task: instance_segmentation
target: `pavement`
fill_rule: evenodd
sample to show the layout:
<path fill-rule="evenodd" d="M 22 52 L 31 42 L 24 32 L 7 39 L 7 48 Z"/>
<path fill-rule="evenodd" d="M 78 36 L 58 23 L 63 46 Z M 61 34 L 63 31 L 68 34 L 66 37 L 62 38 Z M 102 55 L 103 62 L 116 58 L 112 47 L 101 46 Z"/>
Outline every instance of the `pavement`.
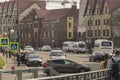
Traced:
<path fill-rule="evenodd" d="M 16 57 L 12 56 L 11 57 L 10 59 L 9 56 L 7 58 L 5 54 L 4 57 L 0 51 L 0 56 L 2 57 L 5 62 L 5 67 L 4 65 L 3 70 L 6 69 L 11 69 L 13 67 L 16 69 L 23 68 L 27 67 L 25 65 L 21 63 L 20 66 L 17 66 L 17 62 Z"/>

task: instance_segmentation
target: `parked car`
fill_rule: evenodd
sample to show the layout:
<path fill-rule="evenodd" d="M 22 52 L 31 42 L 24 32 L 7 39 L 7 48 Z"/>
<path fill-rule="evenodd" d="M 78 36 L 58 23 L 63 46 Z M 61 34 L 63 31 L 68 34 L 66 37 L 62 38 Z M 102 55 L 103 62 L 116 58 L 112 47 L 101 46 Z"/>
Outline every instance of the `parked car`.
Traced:
<path fill-rule="evenodd" d="M 53 59 L 65 59 L 66 55 L 62 50 L 52 50 L 50 53 L 50 58 Z"/>
<path fill-rule="evenodd" d="M 24 48 L 25 50 L 34 51 L 34 48 L 31 46 L 27 46 Z"/>
<path fill-rule="evenodd" d="M 42 50 L 43 51 L 51 51 L 52 49 L 49 45 L 45 45 L 41 48 Z"/>
<path fill-rule="evenodd" d="M 95 62 L 97 60 L 102 61 L 100 60 L 104 60 L 104 55 L 106 54 L 102 51 L 96 51 L 92 53 L 89 57 L 89 61 L 94 61 Z"/>
<path fill-rule="evenodd" d="M 43 67 L 51 67 L 57 71 L 57 72 L 62 73 L 73 73 L 86 72 L 91 70 L 90 67 L 86 66 L 88 65 L 79 64 L 73 61 L 65 59 L 57 59 L 55 60 L 47 60 L 43 65 Z M 47 70 L 45 70 L 44 73 L 49 74 L 49 71 Z"/>
<path fill-rule="evenodd" d="M 30 53 L 31 54 L 35 54 L 35 52 L 33 51 L 23 50 L 25 51 L 20 52 L 21 56 L 21 62 L 25 63 L 26 64 L 27 59 Z"/>
<path fill-rule="evenodd" d="M 34 54 L 29 54 L 26 60 L 26 65 L 29 66 L 42 66 L 42 57 L 38 56 L 40 55 Z"/>

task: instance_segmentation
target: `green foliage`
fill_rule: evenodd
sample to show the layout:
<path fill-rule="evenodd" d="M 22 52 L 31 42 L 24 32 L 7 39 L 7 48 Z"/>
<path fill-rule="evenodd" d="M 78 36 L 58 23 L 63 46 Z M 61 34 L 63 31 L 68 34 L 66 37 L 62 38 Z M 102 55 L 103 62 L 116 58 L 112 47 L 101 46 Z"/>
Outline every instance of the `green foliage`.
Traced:
<path fill-rule="evenodd" d="M 5 66 L 5 62 L 4 61 L 1 57 L 0 55 L 0 69 L 1 69 Z"/>

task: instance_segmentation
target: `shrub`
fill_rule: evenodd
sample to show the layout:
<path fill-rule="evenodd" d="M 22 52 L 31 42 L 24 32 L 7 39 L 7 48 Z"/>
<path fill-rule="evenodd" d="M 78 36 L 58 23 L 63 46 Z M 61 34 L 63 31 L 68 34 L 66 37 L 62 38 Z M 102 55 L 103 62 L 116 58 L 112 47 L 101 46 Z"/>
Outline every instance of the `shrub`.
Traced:
<path fill-rule="evenodd" d="M 1 69 L 5 66 L 5 62 L 4 61 L 1 57 L 0 55 L 0 69 Z"/>

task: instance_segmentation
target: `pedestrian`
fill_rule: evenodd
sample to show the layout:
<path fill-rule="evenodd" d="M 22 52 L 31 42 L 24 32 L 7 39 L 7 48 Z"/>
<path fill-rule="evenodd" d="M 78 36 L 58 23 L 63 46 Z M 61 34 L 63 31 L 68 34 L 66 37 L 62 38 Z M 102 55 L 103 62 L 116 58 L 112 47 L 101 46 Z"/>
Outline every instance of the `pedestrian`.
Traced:
<path fill-rule="evenodd" d="M 17 65 L 20 66 L 20 62 L 21 58 L 20 60 L 20 55 L 21 54 L 17 53 Z"/>
<path fill-rule="evenodd" d="M 3 47 L 2 48 L 3 57 L 5 55 L 5 51 Z"/>
<path fill-rule="evenodd" d="M 115 75 L 115 72 L 113 75 L 114 70 L 113 72 L 113 65 L 116 63 L 120 62 L 120 51 L 116 51 L 112 57 L 110 57 L 112 58 L 108 60 L 107 68 L 111 68 L 112 72 L 111 77 L 112 75 L 111 80 L 120 80 L 120 79 L 119 75 Z M 119 71 L 118 69 L 118 71 L 117 74 Z"/>
<path fill-rule="evenodd" d="M 107 67 L 108 62 L 109 58 L 110 58 L 108 54 L 105 54 L 104 59 L 101 63 L 100 65 L 100 69 L 106 69 Z"/>

